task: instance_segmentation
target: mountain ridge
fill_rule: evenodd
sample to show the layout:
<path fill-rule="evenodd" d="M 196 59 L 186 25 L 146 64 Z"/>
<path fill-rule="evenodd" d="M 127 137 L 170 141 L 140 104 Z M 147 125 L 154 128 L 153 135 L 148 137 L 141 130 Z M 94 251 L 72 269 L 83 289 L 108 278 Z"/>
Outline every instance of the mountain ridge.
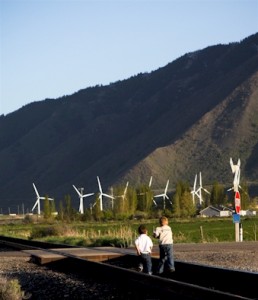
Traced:
<path fill-rule="evenodd" d="M 85 187 L 90 191 L 98 191 L 96 176 L 100 177 L 104 189 L 116 184 L 124 184 L 127 180 L 132 185 L 148 182 L 149 178 L 153 175 L 153 188 L 161 189 L 169 178 L 171 190 L 179 179 L 192 182 L 196 173 L 202 171 L 204 184 L 210 184 L 215 180 L 229 185 L 232 180 L 228 157 L 241 158 L 242 179 L 256 182 L 258 161 L 258 100 L 257 95 L 258 79 L 258 34 L 255 34 L 238 43 L 210 46 L 202 50 L 186 54 L 163 67 L 149 73 L 141 73 L 128 79 L 105 86 L 99 86 L 83 89 L 69 96 L 64 96 L 57 99 L 47 99 L 29 104 L 10 114 L 0 117 L 0 198 L 0 206 L 18 205 L 22 201 L 32 207 L 35 198 L 32 182 L 51 197 L 63 200 L 64 194 L 70 194 L 77 202 L 77 196 L 72 189 L 72 184 Z"/>

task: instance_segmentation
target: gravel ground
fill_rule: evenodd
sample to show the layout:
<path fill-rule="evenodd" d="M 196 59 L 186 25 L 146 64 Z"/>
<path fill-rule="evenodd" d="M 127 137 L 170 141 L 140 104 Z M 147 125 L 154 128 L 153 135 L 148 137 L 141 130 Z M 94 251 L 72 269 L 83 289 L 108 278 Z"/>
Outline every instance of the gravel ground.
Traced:
<path fill-rule="evenodd" d="M 18 279 L 22 287 L 23 291 L 31 295 L 30 299 L 44 300 L 70 299 L 99 299 L 97 300 L 121 299 L 121 295 L 118 291 L 116 286 L 109 283 L 99 282 L 89 279 L 85 280 L 81 280 L 72 274 L 64 274 L 60 272 L 50 270 L 44 266 L 39 266 L 31 262 L 29 256 L 17 256 L 9 254 L 8 257 L 2 254 L 0 258 L 0 276 L 4 276 L 9 279 L 14 278 Z M 175 245 L 174 250 L 176 260 L 191 262 L 215 266 L 254 272 L 258 272 L 258 243 L 253 243 L 251 248 L 249 243 L 248 246 L 239 245 L 232 247 L 222 243 L 219 245 L 204 245 L 199 247 L 199 245 Z"/>
<path fill-rule="evenodd" d="M 242 242 L 236 243 L 232 243 L 190 244 L 175 244 L 174 247 L 175 259 L 188 262 L 197 263 L 214 266 L 245 271 L 258 272 L 258 242 Z"/>
<path fill-rule="evenodd" d="M 227 251 L 219 252 L 201 252 L 199 251 L 197 252 L 194 251 L 190 253 L 175 253 L 175 259 L 177 260 L 194 263 L 198 263 L 208 265 L 238 270 L 254 272 L 258 272 L 258 251 L 247 251 L 231 252 Z"/>
<path fill-rule="evenodd" d="M 97 282 L 90 279 L 82 280 L 73 274 L 64 274 L 60 272 L 50 270 L 46 267 L 37 265 L 31 262 L 30 261 L 30 257 L 9 257 L 0 257 L 0 276 L 3 276 L 9 279 L 18 279 L 23 290 L 29 299 L 41 300 L 76 299 L 94 299 L 98 300 L 121 299 L 115 286 L 113 286 L 104 282 Z"/>

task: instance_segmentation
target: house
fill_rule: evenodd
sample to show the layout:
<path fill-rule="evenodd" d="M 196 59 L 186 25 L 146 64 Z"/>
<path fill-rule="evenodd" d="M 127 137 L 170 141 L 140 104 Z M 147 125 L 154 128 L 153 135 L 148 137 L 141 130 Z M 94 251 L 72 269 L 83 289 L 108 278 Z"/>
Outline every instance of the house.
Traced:
<path fill-rule="evenodd" d="M 256 216 L 256 211 L 252 210 L 240 210 L 240 215 L 245 216 Z"/>
<path fill-rule="evenodd" d="M 203 217 L 228 217 L 232 215 L 232 210 L 226 207 L 222 206 L 218 208 L 215 207 L 210 205 L 210 206 L 207 207 L 200 211 L 200 216 Z"/>

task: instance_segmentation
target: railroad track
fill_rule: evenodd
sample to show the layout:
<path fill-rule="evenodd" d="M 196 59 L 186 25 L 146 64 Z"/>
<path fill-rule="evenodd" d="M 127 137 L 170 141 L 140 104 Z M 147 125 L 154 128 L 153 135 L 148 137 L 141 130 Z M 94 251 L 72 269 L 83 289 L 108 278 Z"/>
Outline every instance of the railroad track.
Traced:
<path fill-rule="evenodd" d="M 30 250 L 28 249 L 43 250 L 62 255 L 66 258 L 64 259 L 49 263 L 47 267 L 67 272 L 73 272 L 80 275 L 83 279 L 91 277 L 116 282 L 123 296 L 128 296 L 120 299 L 171 299 L 208 299 L 258 299 L 258 273 L 252 272 L 246 272 L 189 263 L 179 261 L 175 261 L 176 272 L 165 276 L 151 276 L 141 273 L 136 272 L 134 268 L 137 264 L 137 256 L 128 254 L 101 262 L 92 261 L 80 258 L 72 254 L 62 251 L 62 248 L 73 248 L 72 246 L 44 243 L 6 237 L 0 237 L 0 244 L 6 247 L 11 247 L 15 249 Z M 154 270 L 157 263 L 157 259 L 153 257 L 153 262 Z"/>

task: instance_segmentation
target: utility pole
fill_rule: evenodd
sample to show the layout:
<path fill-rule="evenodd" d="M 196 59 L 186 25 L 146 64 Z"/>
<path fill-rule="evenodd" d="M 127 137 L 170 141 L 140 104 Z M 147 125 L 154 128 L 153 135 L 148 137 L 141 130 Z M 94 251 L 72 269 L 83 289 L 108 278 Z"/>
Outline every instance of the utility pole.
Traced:
<path fill-rule="evenodd" d="M 243 233 L 242 224 L 240 224 L 240 218 L 241 204 L 239 188 L 240 186 L 240 165 L 241 163 L 239 158 L 237 164 L 234 165 L 233 162 L 232 158 L 230 158 L 230 164 L 232 172 L 234 175 L 233 183 L 233 187 L 230 189 L 228 190 L 234 190 L 235 194 L 234 202 L 235 206 L 235 216 L 233 216 L 235 225 L 235 241 L 238 242 L 243 240 Z M 240 229 L 241 226 L 241 231 Z M 241 234 L 241 239 L 240 237 Z"/>

